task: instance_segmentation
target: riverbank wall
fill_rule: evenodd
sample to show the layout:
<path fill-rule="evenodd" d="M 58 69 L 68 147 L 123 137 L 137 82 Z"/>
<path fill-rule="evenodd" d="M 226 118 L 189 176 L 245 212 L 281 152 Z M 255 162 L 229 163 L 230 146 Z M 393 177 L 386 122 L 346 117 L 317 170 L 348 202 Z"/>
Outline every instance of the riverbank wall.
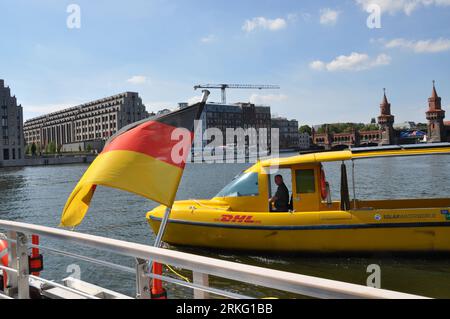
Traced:
<path fill-rule="evenodd" d="M 28 158 L 20 160 L 10 161 L 6 161 L 0 162 L 0 167 L 9 167 L 46 166 L 62 165 L 79 164 L 88 164 L 92 163 L 95 159 L 97 155 L 83 155 L 81 156 L 72 156 L 50 157 Z"/>

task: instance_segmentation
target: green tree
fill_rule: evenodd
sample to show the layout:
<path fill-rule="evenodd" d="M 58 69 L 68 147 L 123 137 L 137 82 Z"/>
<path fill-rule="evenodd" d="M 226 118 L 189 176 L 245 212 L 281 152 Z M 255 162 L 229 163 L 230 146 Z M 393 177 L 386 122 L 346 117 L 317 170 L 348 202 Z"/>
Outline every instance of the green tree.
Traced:
<path fill-rule="evenodd" d="M 35 143 L 33 143 L 30 148 L 31 154 L 31 155 L 35 156 L 36 154 L 37 147 Z"/>
<path fill-rule="evenodd" d="M 91 144 L 88 144 L 87 147 L 87 152 L 92 152 L 92 148 L 93 149 Z"/>
<path fill-rule="evenodd" d="M 330 124 L 322 125 L 319 129 L 317 133 L 322 134 L 326 133 L 328 127 L 328 129 L 329 133 L 333 134 L 346 133 L 350 133 L 355 130 L 360 131 L 367 131 L 378 130 L 379 126 L 376 124 L 351 123 L 350 123 L 333 123 L 335 124 Z"/>
<path fill-rule="evenodd" d="M 57 149 L 56 144 L 55 142 L 50 142 L 47 146 L 45 152 L 48 154 L 56 154 Z"/>
<path fill-rule="evenodd" d="M 311 127 L 307 125 L 304 125 L 299 128 L 299 132 L 302 134 L 305 133 L 309 133 L 307 134 L 312 135 L 312 129 Z"/>
<path fill-rule="evenodd" d="M 367 124 L 369 125 L 365 125 L 359 130 L 364 131 L 374 131 L 379 130 L 379 126 L 376 124 Z"/>

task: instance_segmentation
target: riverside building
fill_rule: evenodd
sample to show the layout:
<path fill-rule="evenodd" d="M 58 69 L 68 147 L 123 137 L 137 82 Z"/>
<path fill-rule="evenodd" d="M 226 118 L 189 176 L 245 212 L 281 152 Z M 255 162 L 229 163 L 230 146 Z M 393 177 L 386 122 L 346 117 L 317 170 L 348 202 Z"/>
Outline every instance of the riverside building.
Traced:
<path fill-rule="evenodd" d="M 16 96 L 11 96 L 10 88 L 5 86 L 5 81 L 0 79 L 0 129 L 1 127 L 0 136 L 0 166 L 7 165 L 13 165 L 20 162 L 24 156 L 23 118 L 23 111 L 22 106 L 17 104 Z"/>
<path fill-rule="evenodd" d="M 253 143 L 249 140 L 249 136 L 236 135 L 233 142 L 227 141 L 227 131 L 242 129 L 248 132 L 249 129 L 255 129 L 260 143 L 267 144 L 267 149 L 271 150 L 271 108 L 268 106 L 259 106 L 249 103 L 224 104 L 208 103 L 205 107 L 201 117 L 201 130 L 203 137 L 203 148 L 211 141 L 211 137 L 205 136 L 208 129 L 219 129 L 222 133 L 224 145 L 229 144 L 240 145 L 245 144 L 247 148 Z M 187 106 L 184 102 L 180 107 Z"/>
<path fill-rule="evenodd" d="M 42 149 L 53 142 L 60 149 L 64 152 L 75 152 L 81 150 L 85 151 L 89 144 L 92 149 L 96 149 L 100 151 L 104 144 L 104 142 L 122 128 L 127 125 L 146 118 L 149 116 L 138 93 L 130 92 L 123 93 L 101 99 L 39 117 L 26 121 L 24 127 L 25 140 L 27 144 L 36 144 Z"/>
<path fill-rule="evenodd" d="M 297 120 L 289 120 L 285 118 L 280 117 L 276 117 L 271 119 L 271 124 L 273 128 L 279 128 L 279 133 L 280 139 L 279 146 L 281 150 L 298 150 L 300 146 L 300 141 L 299 124 Z"/>

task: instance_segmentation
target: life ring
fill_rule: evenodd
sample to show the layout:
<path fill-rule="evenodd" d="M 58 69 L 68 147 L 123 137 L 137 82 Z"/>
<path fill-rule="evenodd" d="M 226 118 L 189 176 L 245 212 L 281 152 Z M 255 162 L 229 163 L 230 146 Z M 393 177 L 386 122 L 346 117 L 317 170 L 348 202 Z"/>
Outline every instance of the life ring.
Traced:
<path fill-rule="evenodd" d="M 320 178 L 320 186 L 321 196 L 322 200 L 326 200 L 328 196 L 328 192 L 327 185 L 326 176 L 323 167 L 321 167 Z"/>
<path fill-rule="evenodd" d="M 4 240 L 0 240 L 0 264 L 3 266 L 8 267 L 9 263 L 8 262 L 8 242 Z M 7 272 L 5 271 L 3 271 L 3 287 L 6 287 L 7 279 Z"/>

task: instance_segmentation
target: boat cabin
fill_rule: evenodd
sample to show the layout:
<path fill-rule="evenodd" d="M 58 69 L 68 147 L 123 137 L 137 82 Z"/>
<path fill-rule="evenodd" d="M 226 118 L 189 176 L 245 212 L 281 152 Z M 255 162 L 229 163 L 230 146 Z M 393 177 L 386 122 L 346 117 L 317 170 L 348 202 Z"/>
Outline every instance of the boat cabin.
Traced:
<path fill-rule="evenodd" d="M 273 211 L 268 199 L 274 195 L 277 186 L 273 182 L 276 175 L 280 174 L 284 176 L 284 182 L 290 191 L 290 202 L 289 212 L 293 213 L 325 211 L 342 211 L 388 209 L 430 207 L 450 207 L 450 198 L 434 199 L 421 199 L 379 200 L 364 201 L 356 199 L 355 182 L 355 171 L 354 166 L 356 161 L 385 157 L 395 157 L 429 155 L 450 154 L 450 143 L 441 144 L 411 145 L 364 148 L 358 148 L 334 152 L 326 152 L 302 155 L 288 158 L 273 159 L 261 161 L 237 177 L 216 196 L 214 200 L 225 202 L 229 205 L 231 211 L 240 212 L 267 213 Z M 329 185 L 322 164 L 328 162 L 341 162 L 340 173 L 340 185 Z M 331 190 L 334 186 L 333 191 L 340 193 L 340 200 L 332 200 Z"/>

